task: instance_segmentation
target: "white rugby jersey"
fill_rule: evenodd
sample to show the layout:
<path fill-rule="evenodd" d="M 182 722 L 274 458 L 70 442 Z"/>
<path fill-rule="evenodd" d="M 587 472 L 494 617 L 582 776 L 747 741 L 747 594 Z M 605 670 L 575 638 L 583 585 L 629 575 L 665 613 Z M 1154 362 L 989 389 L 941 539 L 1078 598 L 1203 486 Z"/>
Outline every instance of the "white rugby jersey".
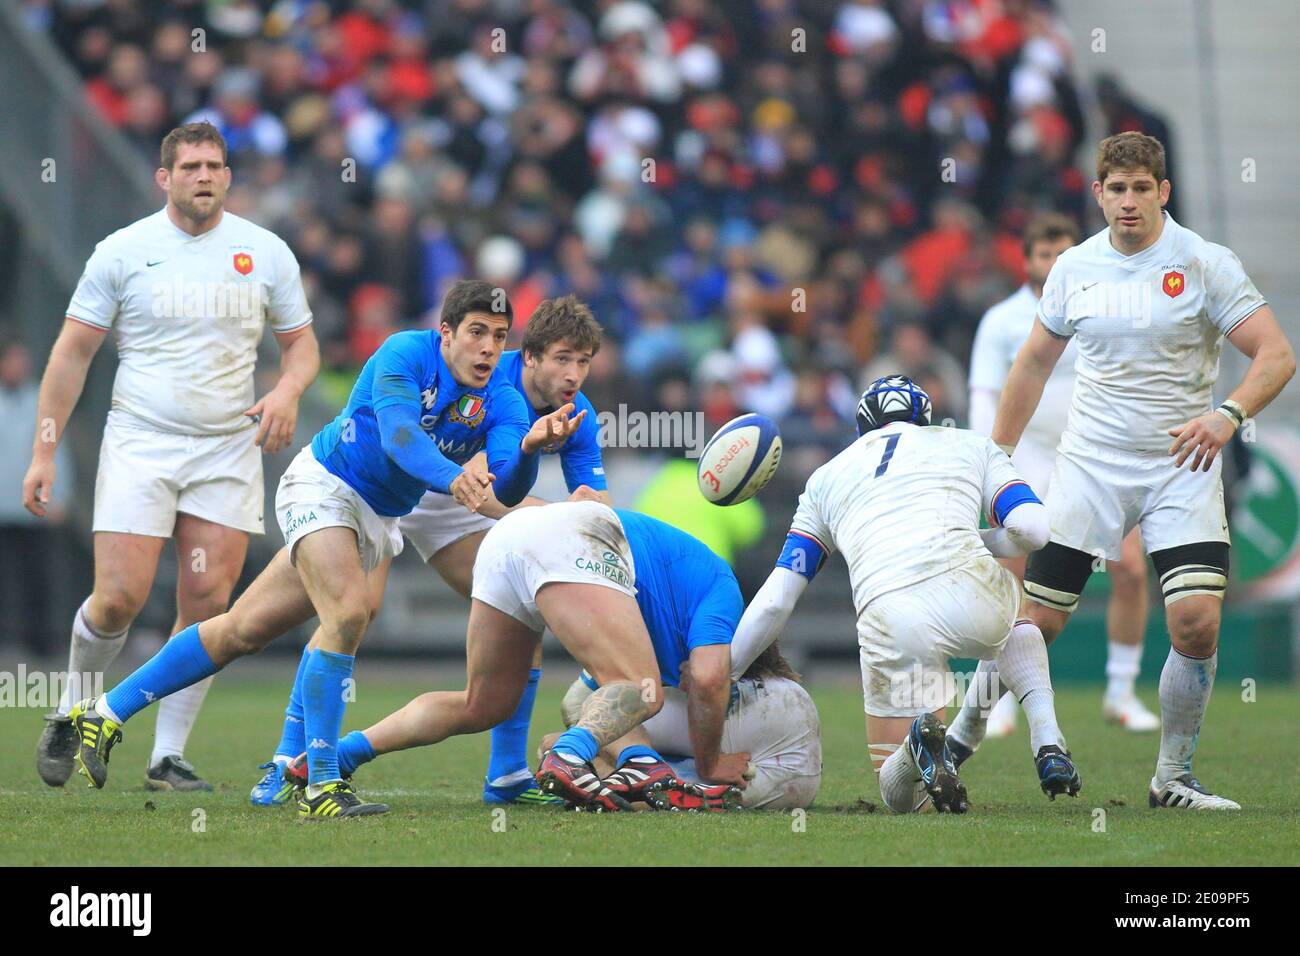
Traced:
<path fill-rule="evenodd" d="M 1028 337 L 1034 322 L 1038 301 L 1027 283 L 1010 296 L 989 308 L 980 321 L 973 344 L 969 381 L 970 388 L 1001 393 L 1016 356 Z M 1045 384 L 1041 399 L 1024 432 L 1024 439 L 1054 451 L 1066 426 L 1074 384 L 1074 366 L 1078 349 L 1072 339 Z"/>
<path fill-rule="evenodd" d="M 1124 256 L 1111 245 L 1109 227 L 1061 254 L 1047 279 L 1037 315 L 1049 331 L 1062 336 L 1077 336 L 1076 382 L 1066 431 L 1092 443 L 1139 453 L 1166 454 L 1172 440 L 1167 430 L 1210 410 L 1223 336 L 1266 303 L 1232 252 L 1180 226 L 1166 212 L 1161 236 L 1152 246 L 1132 256 Z"/>
<path fill-rule="evenodd" d="M 120 358 L 112 396 L 112 414 L 128 415 L 147 427 L 183 434 L 227 434 L 254 425 L 241 414 L 254 403 L 254 371 L 257 349 L 267 321 L 276 332 L 292 331 L 309 323 L 312 317 L 300 279 L 298 263 L 286 244 L 271 232 L 225 210 L 216 228 L 194 238 L 172 224 L 164 209 L 115 232 L 99 243 L 88 261 L 66 312 L 71 318 L 113 332 Z"/>
<path fill-rule="evenodd" d="M 860 615 L 875 598 L 963 565 L 977 555 L 990 555 L 978 532 L 981 512 L 993 515 L 1000 492 L 1025 483 L 1005 453 L 989 439 L 964 429 L 892 423 L 867 433 L 812 474 L 800 499 L 790 530 L 815 537 L 827 551 L 842 551 L 848 566 L 856 610 Z"/>

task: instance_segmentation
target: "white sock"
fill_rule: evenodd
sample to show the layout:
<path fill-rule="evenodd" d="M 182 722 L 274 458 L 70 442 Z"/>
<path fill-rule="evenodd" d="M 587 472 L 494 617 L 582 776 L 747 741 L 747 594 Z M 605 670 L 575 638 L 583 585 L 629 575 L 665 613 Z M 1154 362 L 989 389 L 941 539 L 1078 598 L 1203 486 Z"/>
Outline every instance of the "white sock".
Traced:
<path fill-rule="evenodd" d="M 885 761 L 880 770 L 879 782 L 882 799 L 891 810 L 898 813 L 908 813 L 920 810 L 929 798 L 921 781 L 920 772 L 912 758 L 909 748 L 903 743 Z"/>
<path fill-rule="evenodd" d="M 1217 668 L 1217 651 L 1208 658 L 1192 658 L 1171 648 L 1162 671 L 1159 689 L 1162 723 L 1161 741 L 1156 772 L 1157 784 L 1163 784 L 1182 774 L 1190 772 L 1204 713 L 1210 697 Z"/>
<path fill-rule="evenodd" d="M 1054 744 L 1065 750 L 1065 742 L 1057 723 L 1054 708 L 1054 693 L 1051 686 L 1047 650 L 1041 630 L 1032 621 L 1021 620 L 1016 623 L 1002 651 L 997 658 L 998 670 L 1003 684 L 1012 691 L 1025 713 L 1029 726 L 1031 751 L 1036 755 L 1041 746 Z"/>
<path fill-rule="evenodd" d="M 129 627 L 116 634 L 107 634 L 100 631 L 91 624 L 86 614 L 89 597 L 75 613 L 72 630 L 68 669 L 63 692 L 57 712 L 65 717 L 73 705 L 92 694 L 97 684 L 102 684 L 104 671 L 108 668 L 124 646 Z"/>
<path fill-rule="evenodd" d="M 988 716 L 1005 688 L 999 678 L 997 661 L 992 660 L 980 661 L 970 682 L 960 711 L 948 729 L 948 735 L 974 751 L 978 748 L 985 736 Z"/>
<path fill-rule="evenodd" d="M 187 740 L 196 720 L 204 699 L 214 679 L 215 675 L 208 677 L 165 697 L 159 702 L 154 746 L 148 765 L 154 766 L 167 756 L 182 758 Z"/>
<path fill-rule="evenodd" d="M 1108 645 L 1108 655 L 1106 669 L 1108 681 L 1106 692 L 1107 698 L 1119 698 L 1133 696 L 1134 686 L 1140 670 L 1140 665 L 1143 649 L 1142 645 L 1131 646 L 1110 641 Z"/>
<path fill-rule="evenodd" d="M 502 788 L 510 787 L 534 778 L 533 772 L 527 768 L 522 769 L 489 781 L 490 786 Z"/>

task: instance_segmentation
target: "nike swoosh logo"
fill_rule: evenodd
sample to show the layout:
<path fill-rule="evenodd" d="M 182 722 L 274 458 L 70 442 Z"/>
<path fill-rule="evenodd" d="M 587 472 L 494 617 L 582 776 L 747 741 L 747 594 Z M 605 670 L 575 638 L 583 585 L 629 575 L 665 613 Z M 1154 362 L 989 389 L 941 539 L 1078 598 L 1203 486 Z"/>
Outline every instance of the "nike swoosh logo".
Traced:
<path fill-rule="evenodd" d="M 163 260 L 159 260 L 146 263 L 147 267 L 152 267 L 162 263 L 168 260 L 164 259 Z"/>
<path fill-rule="evenodd" d="M 1096 282 L 1085 284 L 1080 286 L 1080 291 L 1084 291 L 1097 285 L 1099 283 Z"/>

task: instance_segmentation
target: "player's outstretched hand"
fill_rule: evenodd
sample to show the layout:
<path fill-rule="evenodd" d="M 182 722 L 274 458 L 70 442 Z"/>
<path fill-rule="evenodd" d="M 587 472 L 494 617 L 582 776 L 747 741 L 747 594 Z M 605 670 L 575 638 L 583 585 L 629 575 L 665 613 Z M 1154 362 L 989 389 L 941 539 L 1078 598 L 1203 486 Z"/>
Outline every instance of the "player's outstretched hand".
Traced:
<path fill-rule="evenodd" d="M 522 447 L 524 452 L 532 454 L 540 450 L 557 451 L 577 429 L 581 424 L 587 414 L 585 409 L 572 417 L 569 417 L 576 407 L 573 403 L 568 403 L 555 411 L 538 419 L 532 426 L 523 439 Z"/>
<path fill-rule="evenodd" d="M 56 475 L 56 467 L 53 459 L 45 460 L 33 459 L 24 478 L 22 489 L 24 507 L 31 513 L 39 517 L 45 517 Z"/>
<path fill-rule="evenodd" d="M 259 426 L 254 443 L 262 448 L 264 453 L 271 454 L 281 451 L 292 443 L 298 411 L 298 402 L 296 398 L 277 387 L 269 392 L 253 406 L 244 412 L 245 416 L 258 420 Z"/>
<path fill-rule="evenodd" d="M 747 752 L 741 753 L 720 753 L 716 764 L 711 768 L 704 768 L 696 764 L 701 779 L 709 783 L 734 785 L 744 790 L 754 775 L 750 762 L 751 754 Z"/>
<path fill-rule="evenodd" d="M 488 494 L 495 475 L 487 471 L 479 460 L 475 459 L 465 464 L 462 472 L 450 485 L 449 490 L 455 500 L 464 506 L 472 513 L 477 513 L 479 509 L 488 499 Z"/>
<path fill-rule="evenodd" d="M 1230 440 L 1235 430 L 1231 422 L 1223 414 L 1212 412 L 1190 420 L 1182 425 L 1169 429 L 1168 434 L 1176 438 L 1169 451 L 1170 456 L 1177 456 L 1174 465 L 1177 469 L 1195 452 L 1191 467 L 1193 473 L 1199 469 L 1209 472 L 1213 461 L 1220 451 Z"/>

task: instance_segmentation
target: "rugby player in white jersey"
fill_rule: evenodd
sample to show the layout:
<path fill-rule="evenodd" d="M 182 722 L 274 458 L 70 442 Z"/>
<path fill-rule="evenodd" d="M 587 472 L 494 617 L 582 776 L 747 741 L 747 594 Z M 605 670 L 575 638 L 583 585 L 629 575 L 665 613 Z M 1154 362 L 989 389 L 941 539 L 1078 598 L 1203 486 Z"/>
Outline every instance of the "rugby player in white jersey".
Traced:
<path fill-rule="evenodd" d="M 801 594 L 833 549 L 844 553 L 854 594 L 869 746 L 885 804 L 898 813 L 919 810 L 931 799 L 939 812 L 965 812 L 968 803 L 939 716 L 952 692 L 947 662 L 955 656 L 998 660 L 1002 680 L 1025 708 L 1040 786 L 1049 797 L 1078 794 L 1081 784 L 1056 721 L 1045 645 L 1039 632 L 1016 621 L 1018 582 L 994 557 L 1022 556 L 1046 543 L 1048 531 L 1046 510 L 1006 456 L 989 439 L 964 430 L 930 425 L 930 398 L 904 375 L 876 380 L 864 394 L 857 409 L 859 439 L 810 476 L 777 566 L 744 613 L 731 648 L 735 668 L 743 670 L 779 635 Z M 991 528 L 979 530 L 981 512 L 988 514 Z"/>
<path fill-rule="evenodd" d="M 56 478 L 54 453 L 80 394 L 90 362 L 111 330 L 120 359 L 101 448 L 94 507 L 94 585 L 73 622 L 67 686 L 57 711 L 49 716 L 37 750 L 38 771 L 47 785 L 62 786 L 71 774 L 78 740 L 67 713 L 83 693 L 80 675 L 102 673 L 117 655 L 152 586 L 163 542 L 175 538 L 178 563 L 177 614 L 172 634 L 226 610 L 246 555 L 249 534 L 262 534 L 264 493 L 261 454 L 279 452 L 292 441 L 300 397 L 319 371 L 319 352 L 297 263 L 287 244 L 267 230 L 222 209 L 231 180 L 224 139 L 208 122 L 174 128 L 164 139 L 155 180 L 167 197 L 165 207 L 103 239 L 86 264 L 42 380 L 32 461 L 23 485 L 24 504 L 42 516 Z M 183 749 L 210 681 L 203 681 L 162 702 L 146 782 L 152 789 L 211 789 L 183 759 Z M 259 400 L 253 400 L 257 347 L 269 323 L 281 351 L 279 382 Z"/>
<path fill-rule="evenodd" d="M 1023 239 L 1027 280 L 1015 293 L 987 310 L 978 327 L 972 351 L 970 378 L 970 428 L 983 436 L 991 433 L 1000 393 L 1016 354 L 1029 334 L 1047 276 L 1060 253 L 1079 242 L 1078 228 L 1070 218 L 1050 213 L 1030 222 Z M 1106 618 L 1108 635 L 1107 686 L 1103 701 L 1104 718 L 1135 732 L 1158 730 L 1160 719 L 1148 710 L 1135 693 L 1148 614 L 1147 567 L 1139 530 L 1135 528 L 1124 538 L 1120 561 L 1106 562 L 1112 588 Z M 1075 347 L 1070 344 L 1044 386 L 1043 396 L 1011 460 L 1038 495 L 1047 501 L 1056 448 L 1066 424 L 1074 381 Z M 1009 694 L 1003 696 L 988 717 L 986 735 L 993 737 L 1005 736 L 1015 729 L 1016 706 Z M 968 692 L 985 701 L 996 692 L 980 671 L 980 679 L 971 682 Z M 1023 581 L 1025 560 L 1005 559 L 1004 564 Z"/>
<path fill-rule="evenodd" d="M 1230 562 L 1219 452 L 1242 423 L 1273 400 L 1295 372 L 1295 355 L 1273 314 L 1233 253 L 1177 224 L 1163 209 L 1170 193 L 1162 144 L 1134 131 L 1106 138 L 1100 145 L 1093 191 L 1108 227 L 1060 256 L 1048 277 L 1032 331 L 1016 359 L 1002 392 L 992 438 L 1006 450 L 1018 444 L 1053 368 L 1072 337 L 1077 337 L 1076 383 L 1069 420 L 1058 451 L 1050 495 L 1051 541 L 1028 560 L 1022 610 L 1051 642 L 1065 626 L 1099 554 L 1117 560 L 1125 534 L 1137 526 L 1159 576 L 1172 645 L 1159 681 L 1162 735 L 1148 802 L 1153 806 L 1199 809 L 1239 809 L 1238 803 L 1206 791 L 1192 774 L 1192 763 L 1215 675 L 1221 607 Z M 1223 337 L 1251 360 L 1246 376 L 1217 408 L 1211 406 Z M 953 729 L 956 738 L 979 718 L 964 709 Z"/>

